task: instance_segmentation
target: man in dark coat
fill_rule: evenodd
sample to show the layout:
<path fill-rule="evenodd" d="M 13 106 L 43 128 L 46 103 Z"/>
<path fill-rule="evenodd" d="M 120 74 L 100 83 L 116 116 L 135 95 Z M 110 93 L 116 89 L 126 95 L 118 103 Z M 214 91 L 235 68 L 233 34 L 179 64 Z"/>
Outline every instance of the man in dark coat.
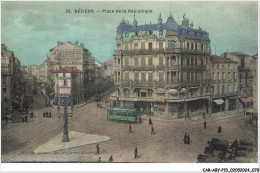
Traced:
<path fill-rule="evenodd" d="M 204 127 L 206 130 L 206 121 L 204 121 Z"/>
<path fill-rule="evenodd" d="M 220 127 L 219 125 L 217 133 L 221 133 L 222 131 L 221 125 Z"/>
<path fill-rule="evenodd" d="M 43 112 L 43 116 L 45 119 L 46 114 L 45 116 L 45 112 Z"/>
<path fill-rule="evenodd" d="M 26 123 L 28 119 L 28 117 L 26 113 L 24 120 Z"/>
<path fill-rule="evenodd" d="M 187 142 L 187 133 L 185 133 L 184 138 L 184 144 L 188 143 Z"/>
<path fill-rule="evenodd" d="M 153 124 L 151 118 L 149 118 L 149 125 L 152 125 Z"/>
<path fill-rule="evenodd" d="M 48 119 L 48 112 L 46 112 L 46 116 Z"/>
<path fill-rule="evenodd" d="M 152 125 L 151 131 L 151 135 L 155 134 L 153 126 Z"/>
<path fill-rule="evenodd" d="M 49 117 L 51 117 L 51 112 L 49 112 Z"/>
<path fill-rule="evenodd" d="M 138 151 L 136 146 L 135 148 L 135 153 L 134 151 L 135 159 L 138 157 Z"/>
<path fill-rule="evenodd" d="M 97 144 L 96 149 L 96 151 L 97 149 L 96 154 L 100 154 L 100 149 L 99 144 Z"/>
<path fill-rule="evenodd" d="M 139 123 L 142 123 L 142 120 L 140 116 L 139 117 Z"/>
<path fill-rule="evenodd" d="M 190 138 L 188 134 L 187 139 L 187 144 L 190 144 Z"/>
<path fill-rule="evenodd" d="M 133 132 L 132 131 L 132 128 L 130 123 L 129 125 L 129 133 Z"/>
<path fill-rule="evenodd" d="M 109 162 L 113 162 L 113 156 L 111 155 L 109 159 Z"/>

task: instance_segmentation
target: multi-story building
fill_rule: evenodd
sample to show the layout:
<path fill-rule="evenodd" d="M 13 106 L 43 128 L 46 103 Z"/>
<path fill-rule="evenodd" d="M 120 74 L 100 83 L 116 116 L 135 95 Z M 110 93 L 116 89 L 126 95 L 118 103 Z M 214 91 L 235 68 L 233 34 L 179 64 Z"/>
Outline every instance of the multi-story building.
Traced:
<path fill-rule="evenodd" d="M 12 73 L 11 69 L 13 58 L 14 60 L 14 55 L 12 51 L 7 50 L 7 48 L 3 43 L 1 46 L 1 86 L 2 90 L 1 95 L 1 115 L 5 115 L 9 113 L 11 108 L 11 104 L 12 94 L 11 94 L 13 86 L 12 81 L 13 83 L 12 77 Z"/>
<path fill-rule="evenodd" d="M 77 90 L 77 96 L 74 103 L 79 103 L 89 99 L 99 91 L 97 86 L 102 81 L 100 80 L 102 73 L 100 71 L 102 68 L 98 66 L 88 50 L 84 46 L 81 42 L 80 47 L 76 41 L 74 45 L 72 42 L 63 43 L 59 41 L 57 43 L 57 47 L 50 49 L 50 57 L 45 62 L 45 69 L 46 81 L 47 85 L 46 86 L 48 89 L 47 93 L 52 97 L 52 93 L 56 93 L 54 95 L 55 104 L 58 100 L 57 86 L 55 83 L 55 77 L 54 72 L 65 67 L 72 67 L 79 70 L 77 74 L 80 74 L 82 80 L 82 84 L 78 85 Z"/>
<path fill-rule="evenodd" d="M 212 113 L 230 111 L 235 110 L 239 107 L 238 98 L 239 93 L 238 90 L 238 62 L 222 57 L 211 55 L 210 59 L 211 63 L 211 70 L 212 86 L 211 91 L 212 105 Z"/>
<path fill-rule="evenodd" d="M 209 68 L 210 56 L 211 55 L 209 34 L 200 27 L 197 29 L 193 29 L 193 23 L 189 24 L 189 21 L 184 14 L 181 26 L 177 24 L 172 15 L 170 15 L 164 24 L 160 14 L 157 24 L 151 24 L 139 25 L 136 19 L 134 18 L 133 24 L 129 24 L 123 19 L 117 28 L 116 45 L 116 49 L 114 55 L 114 70 L 115 84 L 117 88 L 117 97 L 116 106 L 127 107 L 134 107 L 143 112 L 158 117 L 169 119 L 200 115 L 203 113 L 211 113 L 210 106 L 209 108 L 211 76 Z"/>
<path fill-rule="evenodd" d="M 253 60 L 251 56 L 244 53 L 238 52 L 227 52 L 222 55 L 223 56 L 232 60 L 238 62 L 239 81 L 239 89 L 242 103 L 245 108 L 251 107 L 253 103 L 252 101 L 253 89 Z"/>
<path fill-rule="evenodd" d="M 253 56 L 252 55 L 253 61 L 253 108 L 255 111 L 256 113 L 258 109 L 258 54 L 257 54 Z"/>
<path fill-rule="evenodd" d="M 53 71 L 55 75 L 55 93 L 57 93 L 59 97 L 60 95 L 60 93 L 67 94 L 67 96 L 70 96 L 70 103 L 76 104 L 79 103 L 80 94 L 82 94 L 79 91 L 82 87 L 83 84 L 82 73 L 80 73 L 80 70 L 74 67 L 71 67 L 67 66 L 60 69 L 56 70 Z"/>
<path fill-rule="evenodd" d="M 1 44 L 1 79 L 2 77 L 1 84 L 2 92 L 1 99 L 2 115 L 6 115 L 6 114 L 10 113 L 12 102 L 17 102 L 18 105 L 21 104 L 24 98 L 24 92 L 25 86 L 22 80 L 23 79 L 22 74 L 20 68 L 20 60 L 15 57 L 13 52 L 7 49 L 6 45 L 5 44 Z"/>
<path fill-rule="evenodd" d="M 30 66 L 25 66 L 24 69 L 26 71 L 27 77 L 33 79 L 33 78 L 37 79 L 38 82 L 44 82 L 45 78 L 45 67 L 42 65 L 28 65 Z"/>

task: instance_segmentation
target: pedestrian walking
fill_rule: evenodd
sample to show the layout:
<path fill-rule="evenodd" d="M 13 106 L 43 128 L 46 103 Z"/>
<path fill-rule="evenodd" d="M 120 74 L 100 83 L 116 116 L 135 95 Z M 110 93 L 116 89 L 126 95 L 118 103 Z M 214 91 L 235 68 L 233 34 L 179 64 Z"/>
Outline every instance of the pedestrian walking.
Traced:
<path fill-rule="evenodd" d="M 140 116 L 139 117 L 139 123 L 142 123 L 142 120 Z"/>
<path fill-rule="evenodd" d="M 43 115 L 44 119 L 46 117 L 45 113 L 44 111 Z"/>
<path fill-rule="evenodd" d="M 204 127 L 206 130 L 206 121 L 204 121 Z"/>
<path fill-rule="evenodd" d="M 152 125 L 151 131 L 151 135 L 155 134 L 153 126 Z"/>
<path fill-rule="evenodd" d="M 137 159 L 138 155 L 138 151 L 136 146 L 135 148 L 134 155 L 135 155 L 135 159 Z"/>
<path fill-rule="evenodd" d="M 113 162 L 113 158 L 112 154 L 109 158 L 109 161 L 110 163 Z"/>
<path fill-rule="evenodd" d="M 100 154 L 99 150 L 100 152 L 100 148 L 98 144 L 97 143 L 96 149 L 96 151 L 97 149 L 96 154 Z"/>
<path fill-rule="evenodd" d="M 24 120 L 26 124 L 27 123 L 28 117 L 26 113 Z"/>
<path fill-rule="evenodd" d="M 133 132 L 132 131 L 132 128 L 130 123 L 129 125 L 129 133 Z"/>
<path fill-rule="evenodd" d="M 205 113 L 203 113 L 203 117 L 205 120 Z"/>
<path fill-rule="evenodd" d="M 218 128 L 218 129 L 217 133 L 221 133 L 222 131 L 221 124 Z"/>
<path fill-rule="evenodd" d="M 51 119 L 51 112 L 49 112 L 49 116 Z"/>
<path fill-rule="evenodd" d="M 188 134 L 187 137 L 187 144 L 190 144 L 190 138 Z"/>
<path fill-rule="evenodd" d="M 151 118 L 149 118 L 149 125 L 152 125 L 153 124 Z"/>
<path fill-rule="evenodd" d="M 46 112 L 46 116 L 48 119 L 48 112 Z"/>
<path fill-rule="evenodd" d="M 187 142 L 187 133 L 185 133 L 184 138 L 184 144 L 188 143 Z"/>

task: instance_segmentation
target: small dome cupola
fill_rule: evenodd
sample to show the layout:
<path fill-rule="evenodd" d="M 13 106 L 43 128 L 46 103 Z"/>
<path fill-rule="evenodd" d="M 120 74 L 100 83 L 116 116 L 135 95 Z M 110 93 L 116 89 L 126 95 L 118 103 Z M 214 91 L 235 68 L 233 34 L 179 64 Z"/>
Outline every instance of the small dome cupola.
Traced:
<path fill-rule="evenodd" d="M 138 24 L 137 20 L 136 19 L 134 14 L 134 17 L 133 26 L 137 26 Z"/>

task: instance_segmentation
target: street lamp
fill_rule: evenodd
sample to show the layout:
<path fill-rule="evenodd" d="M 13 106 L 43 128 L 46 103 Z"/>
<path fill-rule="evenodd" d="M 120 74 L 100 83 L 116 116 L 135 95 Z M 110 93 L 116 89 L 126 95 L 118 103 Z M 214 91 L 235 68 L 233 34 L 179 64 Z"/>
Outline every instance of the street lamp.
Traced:
<path fill-rule="evenodd" d="M 69 99 L 68 94 L 64 93 L 65 94 L 60 94 L 59 96 L 61 105 L 64 107 L 64 128 L 63 133 L 62 142 L 69 142 L 68 131 L 68 117 L 67 108 L 69 104 Z"/>

